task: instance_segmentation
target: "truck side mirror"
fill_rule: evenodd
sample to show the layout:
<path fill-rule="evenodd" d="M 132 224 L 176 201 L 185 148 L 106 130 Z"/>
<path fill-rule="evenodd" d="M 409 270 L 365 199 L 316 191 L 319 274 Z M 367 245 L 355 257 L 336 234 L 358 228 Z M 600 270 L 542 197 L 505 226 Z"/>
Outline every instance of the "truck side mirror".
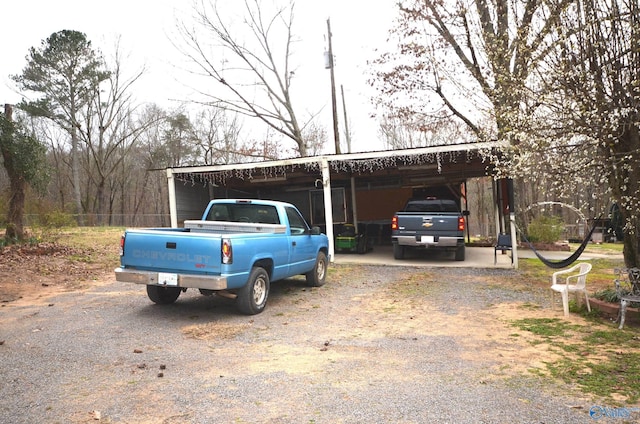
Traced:
<path fill-rule="evenodd" d="M 468 216 L 470 215 L 470 211 L 469 210 L 465 210 L 462 212 L 463 216 Z"/>
<path fill-rule="evenodd" d="M 319 227 L 317 226 L 313 226 L 311 229 L 310 234 L 313 235 L 320 235 L 321 233 L 321 231 Z"/>

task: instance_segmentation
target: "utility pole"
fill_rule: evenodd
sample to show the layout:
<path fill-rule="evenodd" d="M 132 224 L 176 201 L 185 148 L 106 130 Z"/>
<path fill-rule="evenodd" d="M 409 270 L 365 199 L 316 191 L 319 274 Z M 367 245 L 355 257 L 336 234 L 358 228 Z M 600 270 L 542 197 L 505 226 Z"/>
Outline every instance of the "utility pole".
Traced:
<path fill-rule="evenodd" d="M 345 128 L 345 136 L 347 144 L 347 153 L 351 153 L 351 139 L 349 131 L 348 122 L 347 111 L 344 93 L 344 89 L 342 84 L 340 87 L 341 89 L 341 93 L 343 108 L 344 116 L 345 124 L 344 122 Z"/>
<path fill-rule="evenodd" d="M 335 85 L 334 64 L 332 46 L 332 42 L 331 40 L 332 36 L 330 26 L 330 19 L 327 19 L 328 43 L 328 60 L 327 65 L 330 70 L 331 84 L 332 101 L 333 117 L 333 124 L 335 147 L 336 154 L 341 154 L 339 135 L 338 124 L 337 109 L 337 105 Z"/>

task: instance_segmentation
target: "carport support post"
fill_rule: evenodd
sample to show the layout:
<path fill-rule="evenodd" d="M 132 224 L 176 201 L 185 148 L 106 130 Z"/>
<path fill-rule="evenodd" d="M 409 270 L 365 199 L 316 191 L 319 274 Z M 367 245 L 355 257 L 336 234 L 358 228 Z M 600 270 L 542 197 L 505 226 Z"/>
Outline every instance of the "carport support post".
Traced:
<path fill-rule="evenodd" d="M 492 179 L 493 204 L 494 208 L 495 231 L 496 241 L 499 234 L 501 233 L 502 227 L 500 219 L 501 219 L 500 215 L 499 198 L 496 180 Z"/>
<path fill-rule="evenodd" d="M 351 188 L 351 200 L 353 215 L 353 221 L 356 235 L 357 233 L 358 235 L 358 220 L 357 211 L 356 192 L 355 179 L 353 176 L 350 178 Z"/>
<path fill-rule="evenodd" d="M 168 168 L 167 171 L 168 190 L 169 198 L 169 204 L 171 227 L 176 228 L 178 227 L 177 210 L 176 200 L 175 183 L 174 175 L 172 169 Z"/>
<path fill-rule="evenodd" d="M 328 255 L 330 263 L 334 261 L 334 244 L 333 221 L 332 201 L 330 177 L 330 170 L 327 158 L 323 157 L 321 160 L 322 178 L 323 184 L 324 204 L 325 212 L 326 234 L 327 235 L 329 244 L 328 249 Z"/>
<path fill-rule="evenodd" d="M 513 265 L 515 269 L 518 269 L 518 253 L 517 238 L 515 222 L 515 213 L 511 212 L 510 215 L 510 225 L 511 237 L 512 249 Z"/>
<path fill-rule="evenodd" d="M 509 217 L 510 227 L 511 241 L 512 251 L 513 265 L 515 269 L 518 269 L 518 260 L 517 237 L 515 221 L 515 205 L 514 186 L 513 181 L 511 178 L 507 180 L 507 185 L 509 208 Z"/>

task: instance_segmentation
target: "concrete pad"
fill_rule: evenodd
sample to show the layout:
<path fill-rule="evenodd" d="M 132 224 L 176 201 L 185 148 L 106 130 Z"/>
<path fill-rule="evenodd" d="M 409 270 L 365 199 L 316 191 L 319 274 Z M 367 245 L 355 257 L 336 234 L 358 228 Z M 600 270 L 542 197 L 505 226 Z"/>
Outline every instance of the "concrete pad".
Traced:
<path fill-rule="evenodd" d="M 339 264 L 358 264 L 425 267 L 447 267 L 512 269 L 511 252 L 497 252 L 497 264 L 494 265 L 494 247 L 466 247 L 465 261 L 454 261 L 454 252 L 448 253 L 435 250 L 428 250 L 408 252 L 404 260 L 396 260 L 393 256 L 392 246 L 374 246 L 373 250 L 364 254 L 336 252 L 334 263 Z M 571 255 L 571 252 L 545 251 L 540 253 L 546 258 L 552 260 L 559 260 L 564 259 Z M 586 260 L 604 257 L 622 259 L 622 254 L 616 255 L 608 255 L 588 253 L 583 253 L 578 260 Z M 518 258 L 535 258 L 533 251 L 526 249 L 518 249 Z"/>

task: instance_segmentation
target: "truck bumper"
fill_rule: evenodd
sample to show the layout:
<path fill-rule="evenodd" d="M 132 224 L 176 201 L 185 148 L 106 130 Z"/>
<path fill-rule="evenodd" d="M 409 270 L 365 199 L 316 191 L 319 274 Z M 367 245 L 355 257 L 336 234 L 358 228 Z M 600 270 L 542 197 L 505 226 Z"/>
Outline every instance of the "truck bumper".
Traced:
<path fill-rule="evenodd" d="M 222 276 L 179 274 L 159 273 L 157 272 L 127 269 L 119 267 L 115 269 L 116 281 L 133 283 L 146 285 L 171 286 L 185 288 L 193 288 L 213 290 L 223 290 L 227 289 L 227 278 Z"/>
<path fill-rule="evenodd" d="M 464 243 L 464 239 L 459 237 L 451 237 L 439 236 L 427 238 L 422 237 L 418 237 L 411 235 L 413 236 L 394 236 L 393 241 L 402 246 L 423 247 L 427 248 L 430 247 L 439 248 L 448 247 L 452 248 Z"/>

